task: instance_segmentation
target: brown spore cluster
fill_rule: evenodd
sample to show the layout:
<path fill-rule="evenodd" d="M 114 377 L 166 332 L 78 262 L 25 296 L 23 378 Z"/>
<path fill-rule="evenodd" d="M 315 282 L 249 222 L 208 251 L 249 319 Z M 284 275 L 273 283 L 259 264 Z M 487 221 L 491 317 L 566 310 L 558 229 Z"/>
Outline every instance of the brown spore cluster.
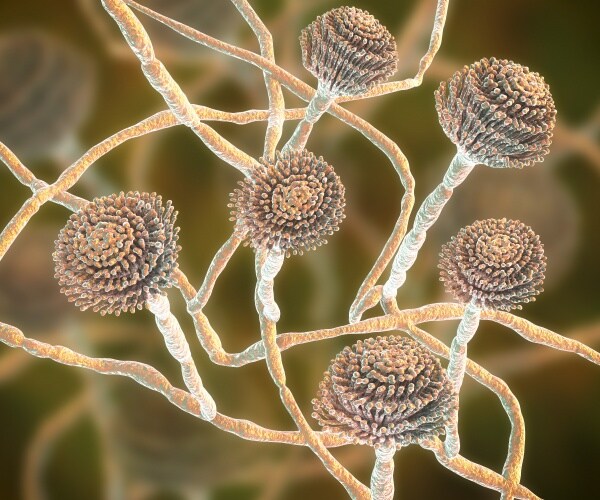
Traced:
<path fill-rule="evenodd" d="M 546 258 L 539 238 L 530 227 L 517 220 L 508 220 L 504 218 L 482 220 L 465 227 L 454 237 L 442 247 L 438 266 L 441 270 L 440 277 L 447 291 L 462 302 L 474 301 L 479 307 L 502 310 L 521 309 L 521 304 L 535 301 L 535 296 L 543 291 L 542 287 L 546 268 Z"/>
<path fill-rule="evenodd" d="M 508 60 L 489 59 L 485 58 L 458 71 L 446 82 L 442 82 L 435 93 L 436 109 L 444 132 L 465 156 L 475 162 L 498 168 L 510 167 L 521 168 L 541 161 L 549 151 L 556 119 L 556 110 L 549 87 L 538 73 L 532 72 L 526 67 Z"/>
<path fill-rule="evenodd" d="M 105 197 L 95 199 L 83 209 L 73 214 L 58 236 L 53 257 L 55 264 L 55 276 L 59 281 L 63 293 L 82 310 L 91 309 L 97 313 L 118 315 L 122 312 L 133 312 L 143 308 L 150 294 L 160 293 L 160 289 L 171 286 L 171 272 L 178 267 L 176 261 L 180 248 L 177 243 L 179 228 L 174 226 L 177 215 L 170 201 L 163 205 L 161 196 L 154 193 L 122 192 Z"/>
<path fill-rule="evenodd" d="M 457 405 L 457 400 L 447 376 L 438 359 L 412 339 L 399 336 L 388 336 L 362 340 L 350 347 L 345 347 L 332 362 L 319 386 L 318 397 L 312 401 L 314 411 L 313 416 L 326 431 L 344 435 L 351 442 L 376 446 L 404 446 L 442 434 Z"/>
<path fill-rule="evenodd" d="M 261 159 L 261 167 L 255 170 L 250 177 L 240 182 L 240 187 L 230 194 L 232 213 L 232 220 L 236 221 L 240 229 L 247 233 L 247 242 L 255 249 L 270 249 L 277 247 L 287 255 L 300 254 L 304 251 L 313 249 L 327 242 L 325 238 L 339 229 L 339 225 L 344 218 L 345 189 L 340 179 L 331 166 L 321 158 L 306 150 L 292 150 L 285 152 L 277 152 L 274 162 Z"/>
<path fill-rule="evenodd" d="M 395 39 L 381 23 L 366 11 L 353 7 L 340 7 L 331 10 L 320 16 L 302 31 L 300 38 L 303 64 L 319 81 L 320 85 L 324 86 L 330 94 L 335 96 L 358 95 L 368 91 L 371 87 L 388 79 L 397 69 L 397 53 Z"/>

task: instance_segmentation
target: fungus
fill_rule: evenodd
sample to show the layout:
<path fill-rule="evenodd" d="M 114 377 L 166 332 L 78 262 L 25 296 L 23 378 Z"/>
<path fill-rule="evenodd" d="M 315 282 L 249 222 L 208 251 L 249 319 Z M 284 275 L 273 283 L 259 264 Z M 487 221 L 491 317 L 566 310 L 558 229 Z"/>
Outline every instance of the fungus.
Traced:
<path fill-rule="evenodd" d="M 331 166 L 322 159 L 307 151 L 290 150 L 282 153 L 277 152 L 274 162 L 261 159 L 261 167 L 253 172 L 250 177 L 239 182 L 241 187 L 230 194 L 232 220 L 236 221 L 243 231 L 247 232 L 249 244 L 255 249 L 279 249 L 287 255 L 300 254 L 305 250 L 311 250 L 326 242 L 325 238 L 339 229 L 339 225 L 344 218 L 345 190 L 340 179 Z"/>
<path fill-rule="evenodd" d="M 519 221 L 503 219 L 480 220 L 464 228 L 443 247 L 440 254 L 440 278 L 444 283 L 446 290 L 463 302 L 468 302 L 451 347 L 448 369 L 448 376 L 457 394 L 460 390 L 466 368 L 468 344 L 475 334 L 479 325 L 481 308 L 490 308 L 509 311 L 514 308 L 521 309 L 521 304 L 535 300 L 535 296 L 541 292 L 546 264 L 542 243 L 532 229 Z M 458 432 L 458 416 L 449 422 L 446 430 L 447 438 L 445 444 L 447 454 L 454 457 L 461 447 Z"/>
<path fill-rule="evenodd" d="M 549 151 L 556 119 L 556 109 L 548 85 L 538 73 L 532 72 L 525 66 L 506 60 L 485 58 L 459 70 L 446 82 L 442 82 L 435 93 L 436 109 L 444 132 L 460 151 L 474 162 L 497 168 L 509 167 L 520 168 L 540 162 Z"/>
<path fill-rule="evenodd" d="M 374 446 L 400 447 L 442 434 L 446 423 L 457 403 L 452 387 L 438 359 L 412 339 L 399 336 L 388 336 L 361 340 L 352 346 L 344 348 L 334 359 L 319 386 L 318 398 L 312 400 L 314 416 L 325 431 L 344 435 L 352 442 Z"/>
<path fill-rule="evenodd" d="M 330 10 L 318 18 L 302 31 L 300 38 L 302 53 L 302 60 L 305 68 L 313 74 L 332 96 L 358 95 L 367 91 L 373 86 L 386 80 L 396 72 L 398 59 L 395 40 L 386 28 L 368 12 L 357 8 L 344 6 Z"/>
<path fill-rule="evenodd" d="M 307 106 L 305 116 L 299 123 L 283 150 L 304 148 L 313 126 L 339 96 L 355 96 L 363 94 L 374 86 L 387 80 L 397 69 L 398 57 L 394 38 L 384 26 L 366 11 L 352 7 L 339 7 L 326 12 L 302 31 L 300 38 L 303 64 L 318 80 L 317 91 Z"/>
<path fill-rule="evenodd" d="M 476 306 L 502 310 L 521 309 L 521 304 L 536 300 L 535 296 L 541 293 L 546 263 L 543 246 L 539 238 L 530 227 L 518 221 L 503 219 L 480 220 L 460 230 L 458 234 L 442 247 L 439 264 L 440 278 L 444 283 L 446 290 L 461 302 L 473 301 Z"/>
<path fill-rule="evenodd" d="M 95 199 L 84 208 L 73 214 L 58 235 L 53 256 L 55 263 L 55 276 L 59 281 L 63 293 L 82 310 L 91 309 L 102 314 L 114 314 L 118 316 L 121 312 L 132 312 L 142 309 L 152 294 L 159 294 L 162 288 L 171 286 L 171 274 L 177 267 L 176 261 L 180 248 L 177 244 L 179 228 L 174 226 L 177 214 L 168 200 L 163 207 L 162 198 L 155 193 L 123 192 Z"/>
<path fill-rule="evenodd" d="M 406 279 L 406 273 L 416 259 L 417 254 L 425 240 L 427 231 L 437 219 L 456 187 L 460 185 L 478 163 L 497 168 L 508 167 L 521 168 L 542 160 L 548 152 L 556 119 L 556 112 L 549 87 L 538 73 L 530 72 L 528 68 L 507 60 L 489 59 L 485 58 L 455 73 L 451 79 L 442 83 L 435 93 L 436 109 L 444 132 L 457 147 L 457 151 L 442 182 L 426 199 L 419 209 L 413 227 L 404 239 L 394 259 L 390 276 L 383 289 L 383 296 L 387 299 L 393 298 Z M 357 321 L 359 316 L 352 316 L 352 320 Z"/>

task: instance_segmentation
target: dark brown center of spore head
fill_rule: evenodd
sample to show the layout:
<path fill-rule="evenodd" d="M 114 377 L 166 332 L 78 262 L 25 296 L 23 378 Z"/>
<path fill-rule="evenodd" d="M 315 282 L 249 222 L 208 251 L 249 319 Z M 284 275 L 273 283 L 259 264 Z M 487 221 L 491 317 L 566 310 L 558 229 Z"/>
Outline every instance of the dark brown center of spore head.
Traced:
<path fill-rule="evenodd" d="M 316 211 L 322 202 L 324 193 L 320 188 L 319 182 L 313 179 L 311 180 L 293 180 L 288 185 L 278 186 L 273 190 L 272 203 L 273 201 L 273 210 L 285 219 L 292 220 L 299 220 L 310 217 Z"/>
<path fill-rule="evenodd" d="M 476 245 L 476 253 L 477 257 L 482 263 L 492 267 L 496 266 L 505 267 L 513 266 L 520 261 L 523 251 L 523 247 L 520 241 L 516 238 L 504 233 L 492 234 L 494 235 L 482 234 L 478 239 Z"/>

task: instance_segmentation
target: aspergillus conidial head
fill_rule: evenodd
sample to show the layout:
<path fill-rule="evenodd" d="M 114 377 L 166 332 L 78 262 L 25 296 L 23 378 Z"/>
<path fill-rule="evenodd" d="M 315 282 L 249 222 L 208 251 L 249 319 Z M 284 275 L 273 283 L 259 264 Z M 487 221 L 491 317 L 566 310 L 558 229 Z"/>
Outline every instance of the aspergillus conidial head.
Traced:
<path fill-rule="evenodd" d="M 232 213 L 232 220 L 236 221 L 239 228 L 247 232 L 248 242 L 254 249 L 266 249 L 279 248 L 288 256 L 292 254 L 301 254 L 305 250 L 311 250 L 326 242 L 325 237 L 332 234 L 339 229 L 339 225 L 344 218 L 345 189 L 340 179 L 331 166 L 321 158 L 305 150 L 289 150 L 283 153 L 277 152 L 274 162 L 260 159 L 261 166 L 254 171 L 249 178 L 239 182 L 240 188 L 230 194 Z"/>
<path fill-rule="evenodd" d="M 457 147 L 459 151 L 471 161 L 498 168 L 508 167 L 521 168 L 543 160 L 544 155 L 548 154 L 556 119 L 556 110 L 549 87 L 538 73 L 532 72 L 526 67 L 508 60 L 484 59 L 457 71 L 447 82 L 442 82 L 435 93 L 436 109 L 444 132 Z"/>
<path fill-rule="evenodd" d="M 461 230 L 458 234 L 442 247 L 439 264 L 440 278 L 444 283 L 446 290 L 462 302 L 474 301 L 479 307 L 503 310 L 521 309 L 521 304 L 534 301 L 536 296 L 543 291 L 542 287 L 546 265 L 544 250 L 539 238 L 530 227 L 518 221 L 502 218 L 477 221 Z"/>
<path fill-rule="evenodd" d="M 82 310 L 91 309 L 97 313 L 118 315 L 122 312 L 132 312 L 143 308 L 149 296 L 172 284 L 170 275 L 177 266 L 176 260 L 180 249 L 177 243 L 179 228 L 174 226 L 177 214 L 168 200 L 163 207 L 162 198 L 154 193 L 124 192 L 95 199 L 84 208 L 72 215 L 64 228 L 60 231 L 53 256 L 55 263 L 55 276 L 59 281 L 63 293 Z"/>
<path fill-rule="evenodd" d="M 457 400 L 451 384 L 438 359 L 412 339 L 399 336 L 389 336 L 366 339 L 342 350 L 331 363 L 319 387 L 318 397 L 312 401 L 314 411 L 313 415 L 325 431 L 343 435 L 351 442 L 376 446 L 404 446 L 442 434 L 457 405 Z"/>
<path fill-rule="evenodd" d="M 331 10 L 320 16 L 302 31 L 300 38 L 303 65 L 319 80 L 319 84 L 333 96 L 358 95 L 367 91 L 373 86 L 386 80 L 396 72 L 398 59 L 395 40 L 386 28 L 368 12 L 352 7 L 340 7 Z"/>

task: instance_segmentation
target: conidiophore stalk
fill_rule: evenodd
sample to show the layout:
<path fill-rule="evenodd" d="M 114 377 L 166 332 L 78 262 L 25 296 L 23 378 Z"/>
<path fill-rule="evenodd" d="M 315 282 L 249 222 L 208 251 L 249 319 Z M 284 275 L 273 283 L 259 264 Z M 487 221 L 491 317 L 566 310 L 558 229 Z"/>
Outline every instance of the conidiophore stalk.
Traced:
<path fill-rule="evenodd" d="M 397 53 L 395 39 L 384 26 L 366 11 L 352 7 L 339 7 L 326 12 L 302 31 L 300 38 L 303 66 L 318 79 L 317 91 L 307 106 L 305 117 L 299 123 L 283 150 L 304 148 L 313 126 L 334 102 L 335 98 L 340 96 L 359 95 L 366 92 L 375 85 L 388 79 L 397 70 Z"/>
<path fill-rule="evenodd" d="M 158 294 L 152 294 L 146 302 L 148 309 L 155 315 L 156 323 L 165 340 L 166 346 L 170 353 L 180 364 L 184 381 L 190 392 L 197 400 L 200 405 L 202 417 L 209 421 L 214 419 L 216 415 L 216 403 L 204 387 L 192 357 L 189 346 L 179 323 L 175 317 L 170 311 L 170 306 L 169 301 L 166 295 Z"/>
<path fill-rule="evenodd" d="M 447 82 L 442 82 L 435 93 L 436 107 L 440 123 L 446 135 L 456 145 L 458 152 L 451 165 L 442 184 L 426 199 L 416 217 L 413 229 L 405 238 L 394 260 L 391 275 L 383 289 L 384 299 L 394 298 L 399 287 L 404 283 L 407 271 L 413 264 L 426 236 L 426 232 L 436 220 L 455 187 L 463 181 L 475 164 L 482 164 L 494 168 L 521 168 L 541 161 L 548 152 L 556 119 L 556 112 L 553 99 L 548 86 L 539 74 L 532 72 L 526 67 L 511 61 L 485 58 L 458 71 Z M 458 162 L 452 175 L 454 162 Z M 461 156 L 465 165 L 460 166 Z"/>
<path fill-rule="evenodd" d="M 383 288 L 383 297 L 387 299 L 395 297 L 398 290 L 406 280 L 406 273 L 413 265 L 426 238 L 426 233 L 438 218 L 444 207 L 452 195 L 454 189 L 462 183 L 472 170 L 476 164 L 458 151 L 451 162 L 442 182 L 437 187 L 425 200 L 417 212 L 412 229 L 405 237 L 394 259 L 390 276 Z"/>
<path fill-rule="evenodd" d="M 395 446 L 380 446 L 375 449 L 376 460 L 374 468 L 372 473 L 370 485 L 371 488 L 372 500 L 393 500 L 394 494 L 394 455 L 396 451 Z"/>
<path fill-rule="evenodd" d="M 503 219 L 488 219 L 475 222 L 463 229 L 441 248 L 439 267 L 441 279 L 447 291 L 453 294 L 457 299 L 468 303 L 451 347 L 448 375 L 456 393 L 460 390 L 467 360 L 467 345 L 477 330 L 482 308 L 506 310 L 521 308 L 521 304 L 533 301 L 542 290 L 546 261 L 541 242 L 532 229 L 519 221 Z M 452 457 L 458 453 L 460 446 L 457 427 L 459 418 L 456 412 L 446 427 L 447 438 L 445 444 L 446 453 Z"/>
<path fill-rule="evenodd" d="M 274 279 L 281 269 L 286 254 L 277 247 L 272 248 L 274 249 L 267 250 L 265 259 L 260 271 L 260 278 L 257 284 L 257 295 L 264 308 L 263 313 L 268 320 L 276 322 L 280 320 L 280 310 L 275 301 L 274 294 Z"/>
<path fill-rule="evenodd" d="M 472 301 L 467 306 L 458 327 L 456 335 L 452 343 L 447 374 L 457 393 L 459 392 L 463 381 L 466 366 L 467 354 L 467 345 L 476 333 L 480 320 L 481 309 Z"/>
<path fill-rule="evenodd" d="M 333 103 L 335 98 L 327 88 L 319 82 L 317 91 L 307 106 L 305 116 L 298 124 L 294 132 L 282 150 L 284 152 L 290 149 L 300 150 L 304 148 L 314 125 Z"/>
<path fill-rule="evenodd" d="M 455 393 L 458 394 L 463 382 L 467 360 L 467 347 L 468 343 L 476 333 L 480 320 L 481 309 L 474 301 L 470 301 L 459 324 L 456 335 L 452 342 L 447 373 L 449 379 L 454 388 Z M 446 430 L 445 451 L 449 457 L 454 457 L 460 452 L 460 442 L 458 432 L 458 408 L 455 413 L 446 426 Z"/>

